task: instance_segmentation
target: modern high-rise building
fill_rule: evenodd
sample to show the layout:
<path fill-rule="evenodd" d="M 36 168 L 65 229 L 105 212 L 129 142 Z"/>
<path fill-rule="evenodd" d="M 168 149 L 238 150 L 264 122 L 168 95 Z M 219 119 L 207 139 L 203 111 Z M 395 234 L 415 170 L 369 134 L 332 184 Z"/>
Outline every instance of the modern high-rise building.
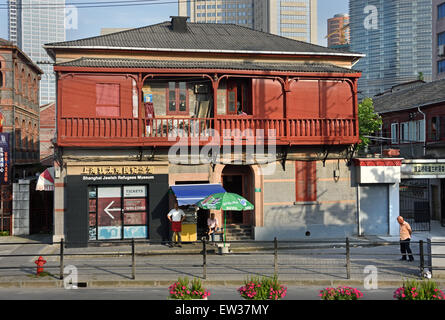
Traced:
<path fill-rule="evenodd" d="M 384 0 L 351 0 L 349 4 L 351 47 L 351 52 L 359 52 L 367 55 L 353 67 L 363 72 L 358 84 L 361 95 L 371 97 L 399 84 L 419 79 L 432 81 L 432 0 L 394 0 L 390 1 Z"/>
<path fill-rule="evenodd" d="M 42 105 L 55 101 L 56 97 L 55 84 L 55 76 L 53 70 L 52 61 L 46 52 L 42 47 L 43 44 L 48 43 L 66 41 L 65 20 L 65 0 L 46 0 L 43 2 L 31 0 L 8 0 L 9 32 L 9 39 L 28 55 L 44 72 L 40 82 L 40 104 Z"/>
<path fill-rule="evenodd" d="M 437 80 L 441 79 L 445 79 L 445 0 L 433 0 L 433 40 L 433 79 Z"/>
<path fill-rule="evenodd" d="M 182 1 L 178 0 L 178 14 L 181 16 L 188 16 L 191 22 L 236 24 L 248 27 L 257 30 L 267 32 L 296 40 L 304 41 L 317 44 L 318 40 L 317 29 L 317 0 L 210 0 Z"/>
<path fill-rule="evenodd" d="M 350 41 L 349 22 L 349 14 L 337 14 L 332 18 L 328 19 L 327 26 L 327 33 L 328 47 L 334 47 L 339 46 L 348 45 Z"/>

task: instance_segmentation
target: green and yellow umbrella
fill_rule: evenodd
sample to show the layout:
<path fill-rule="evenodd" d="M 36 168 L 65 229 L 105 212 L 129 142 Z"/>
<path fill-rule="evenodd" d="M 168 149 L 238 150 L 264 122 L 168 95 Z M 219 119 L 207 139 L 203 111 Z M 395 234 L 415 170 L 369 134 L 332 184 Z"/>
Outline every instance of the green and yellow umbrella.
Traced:
<path fill-rule="evenodd" d="M 213 194 L 195 204 L 200 208 L 208 210 L 238 211 L 254 210 L 254 206 L 247 200 L 243 197 L 239 195 L 234 193 L 225 192 L 223 193 L 217 193 Z M 224 214 L 224 245 L 226 238 L 226 217 Z"/>

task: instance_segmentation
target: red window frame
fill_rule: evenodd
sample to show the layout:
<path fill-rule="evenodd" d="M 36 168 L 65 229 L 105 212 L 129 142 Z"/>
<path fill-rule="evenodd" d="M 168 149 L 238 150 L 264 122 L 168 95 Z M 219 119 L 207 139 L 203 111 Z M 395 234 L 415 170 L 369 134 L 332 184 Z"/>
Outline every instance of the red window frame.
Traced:
<path fill-rule="evenodd" d="M 316 161 L 295 161 L 295 166 L 296 188 L 296 202 L 313 202 L 317 200 L 316 179 Z"/>
<path fill-rule="evenodd" d="M 252 112 L 251 100 L 249 95 L 251 95 L 251 85 L 245 81 L 237 79 L 238 80 L 229 80 L 227 83 L 226 108 L 226 115 L 238 115 L 238 108 L 237 104 L 239 96 L 239 92 L 241 95 L 240 99 L 241 101 L 241 111 L 251 116 Z M 231 94 L 234 99 L 234 110 L 230 109 Z"/>
<path fill-rule="evenodd" d="M 181 81 L 169 81 L 168 83 L 167 81 L 166 92 L 166 114 L 169 115 L 188 115 L 189 113 L 189 96 L 187 82 Z M 181 101 L 181 91 L 180 84 L 182 84 L 182 82 L 185 86 L 185 111 L 180 111 L 179 108 Z M 173 100 L 171 94 L 173 90 L 171 90 L 170 86 L 173 82 L 175 84 L 175 88 L 174 95 L 175 96 L 174 101 L 171 100 Z M 171 110 L 170 107 L 170 102 L 175 102 L 175 110 Z"/>

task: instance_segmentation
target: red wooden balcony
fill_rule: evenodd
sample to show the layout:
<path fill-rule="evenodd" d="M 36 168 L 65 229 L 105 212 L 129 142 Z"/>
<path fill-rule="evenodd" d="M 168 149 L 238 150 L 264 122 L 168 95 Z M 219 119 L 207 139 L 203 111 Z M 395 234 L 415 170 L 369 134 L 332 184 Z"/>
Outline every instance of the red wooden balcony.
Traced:
<path fill-rule="evenodd" d="M 62 117 L 58 126 L 58 145 L 63 146 L 167 146 L 180 143 L 205 145 L 209 144 L 227 144 L 229 140 L 233 144 L 241 143 L 246 144 L 271 143 L 275 141 L 276 145 L 298 144 L 302 145 L 307 144 L 352 144 L 358 142 L 357 119 L 258 119 L 250 117 L 237 116 L 239 117 L 209 118 L 158 118 L 147 120 L 142 120 L 131 118 L 97 117 L 93 118 L 71 117 Z"/>

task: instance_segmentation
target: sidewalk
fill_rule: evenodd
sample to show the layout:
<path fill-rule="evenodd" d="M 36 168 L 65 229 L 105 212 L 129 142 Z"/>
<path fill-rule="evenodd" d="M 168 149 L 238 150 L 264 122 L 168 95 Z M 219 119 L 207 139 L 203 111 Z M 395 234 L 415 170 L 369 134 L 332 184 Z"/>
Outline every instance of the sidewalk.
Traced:
<path fill-rule="evenodd" d="M 368 265 L 377 265 L 381 272 L 378 285 L 392 287 L 401 284 L 403 277 L 418 277 L 418 265 L 398 262 L 398 243 L 374 246 L 374 242 L 383 240 L 376 237 L 351 237 L 351 279 L 347 279 L 345 264 L 345 239 L 330 239 L 295 242 L 278 242 L 278 257 L 277 263 L 280 280 L 288 285 L 307 286 L 363 285 L 363 268 Z M 64 248 L 64 266 L 73 265 L 78 269 L 78 281 L 89 287 L 122 287 L 167 286 L 178 278 L 183 276 L 203 278 L 203 259 L 201 243 L 185 243 L 182 248 L 171 248 L 166 245 L 141 243 L 135 242 L 135 271 L 136 279 L 132 280 L 132 271 L 131 248 L 130 244 L 113 246 L 90 246 L 86 248 Z M 34 288 L 39 287 L 63 287 L 63 281 L 59 280 L 60 268 L 59 254 L 61 245 L 38 242 L 45 240 L 45 236 L 39 237 L 9 237 L 0 240 L 4 244 L 0 246 L 1 254 L 13 254 L 17 257 L 0 257 L 0 287 Z M 207 278 L 204 282 L 208 285 L 240 285 L 250 275 L 272 275 L 274 271 L 274 243 L 250 242 L 246 243 L 230 243 L 230 254 L 218 254 L 217 247 L 207 244 Z M 36 267 L 34 261 L 40 254 L 48 261 L 44 268 L 54 276 L 40 279 L 34 277 Z M 20 254 L 36 252 L 34 256 L 21 257 Z M 21 245 L 16 243 L 31 243 L 35 245 Z M 70 275 L 67 270 L 65 276 Z"/>

